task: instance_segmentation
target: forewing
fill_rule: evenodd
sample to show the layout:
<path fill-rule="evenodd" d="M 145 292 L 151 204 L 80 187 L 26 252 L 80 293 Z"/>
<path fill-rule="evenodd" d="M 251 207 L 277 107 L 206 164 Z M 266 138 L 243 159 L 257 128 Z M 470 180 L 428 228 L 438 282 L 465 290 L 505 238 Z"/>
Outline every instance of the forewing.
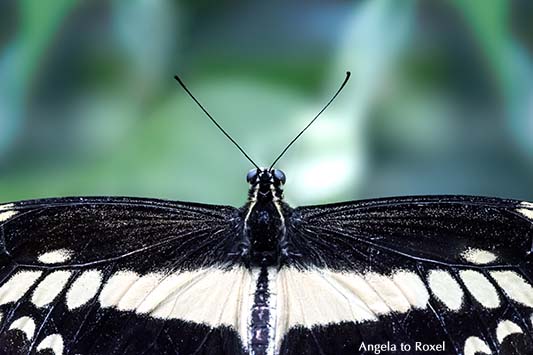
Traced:
<path fill-rule="evenodd" d="M 234 247 L 237 243 L 241 223 L 238 211 L 232 207 L 126 198 L 65 198 L 59 199 L 39 200 L 0 205 L 0 352 L 12 354 L 51 351 L 57 353 L 106 354 L 179 353 L 238 353 L 243 349 L 234 328 L 223 322 L 214 323 L 201 315 L 189 319 L 185 316 L 195 302 L 210 301 L 224 303 L 225 299 L 215 300 L 199 291 L 213 283 L 212 273 L 230 270 L 235 261 Z M 222 307 L 212 306 L 213 318 L 221 317 Z"/>
<path fill-rule="evenodd" d="M 367 345 L 388 346 L 387 351 L 399 351 L 401 344 L 408 344 L 413 352 L 417 342 L 430 346 L 422 353 L 457 354 L 493 353 L 504 354 L 532 354 L 533 268 L 531 255 L 533 232 L 533 204 L 519 201 L 462 196 L 438 196 L 434 197 L 406 197 L 297 208 L 289 216 L 286 270 L 292 270 L 291 279 L 303 278 L 298 287 L 308 287 L 308 297 L 301 299 L 286 298 L 308 313 L 290 327 L 281 347 L 283 353 L 297 353 L 306 349 L 311 353 L 372 353 Z M 291 294 L 296 286 L 287 281 L 280 293 Z M 322 308 L 308 307 L 321 297 L 325 300 Z M 436 348 L 441 343 L 444 350 Z"/>

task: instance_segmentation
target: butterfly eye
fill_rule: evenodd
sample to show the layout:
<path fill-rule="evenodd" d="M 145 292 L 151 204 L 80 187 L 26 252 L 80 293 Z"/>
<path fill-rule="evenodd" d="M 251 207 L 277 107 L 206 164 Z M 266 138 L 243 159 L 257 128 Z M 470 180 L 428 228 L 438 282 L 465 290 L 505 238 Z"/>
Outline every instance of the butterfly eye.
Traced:
<path fill-rule="evenodd" d="M 282 170 L 274 169 L 273 172 L 273 174 L 275 181 L 279 181 L 281 184 L 285 184 L 286 180 L 286 177 Z"/>
<path fill-rule="evenodd" d="M 251 169 L 247 174 L 246 179 L 248 183 L 253 183 L 256 179 L 258 175 L 258 170 L 256 169 Z"/>

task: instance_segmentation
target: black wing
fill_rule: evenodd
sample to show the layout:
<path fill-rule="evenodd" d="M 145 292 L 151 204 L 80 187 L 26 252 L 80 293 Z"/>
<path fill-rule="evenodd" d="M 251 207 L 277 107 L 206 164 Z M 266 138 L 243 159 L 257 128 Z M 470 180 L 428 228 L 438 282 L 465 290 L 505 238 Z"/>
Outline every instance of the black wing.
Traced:
<path fill-rule="evenodd" d="M 217 327 L 175 319 L 168 319 L 118 311 L 112 295 L 123 295 L 127 288 L 130 304 L 132 297 L 142 300 L 139 292 L 150 292 L 146 283 L 151 277 L 161 284 L 164 278 L 199 270 L 231 268 L 239 228 L 242 224 L 237 209 L 231 207 L 127 198 L 63 198 L 31 201 L 0 205 L 0 354 L 34 353 L 40 351 L 70 354 L 140 354 L 163 353 L 168 354 L 211 353 L 239 354 L 243 347 L 235 331 L 222 324 Z M 112 292 L 102 290 L 107 283 Z M 101 306 L 106 299 L 109 304 L 107 308 Z"/>
<path fill-rule="evenodd" d="M 280 353 L 287 354 L 373 354 L 373 346 L 382 346 L 391 353 L 446 354 L 533 354 L 533 266 L 532 262 L 533 224 L 533 204 L 511 200 L 460 196 L 435 196 L 394 198 L 295 208 L 289 216 L 288 266 L 308 273 L 318 271 L 326 282 L 308 298 L 321 297 L 328 300 L 322 309 L 309 309 L 320 321 L 315 324 L 311 321 L 303 327 L 293 327 L 283 339 Z M 335 314 L 349 297 L 364 301 L 351 315 Z M 344 281 L 351 278 L 370 288 L 351 289 Z M 401 351 L 402 344 L 409 344 L 411 351 Z M 309 304 L 295 300 L 303 308 Z"/>

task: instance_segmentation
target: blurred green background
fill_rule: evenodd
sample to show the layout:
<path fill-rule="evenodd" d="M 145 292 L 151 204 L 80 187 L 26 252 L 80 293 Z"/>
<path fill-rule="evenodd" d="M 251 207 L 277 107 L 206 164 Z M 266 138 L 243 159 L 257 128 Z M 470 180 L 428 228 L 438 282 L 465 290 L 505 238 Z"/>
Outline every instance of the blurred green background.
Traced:
<path fill-rule="evenodd" d="M 239 205 L 246 199 L 245 173 L 252 167 L 214 127 L 172 78 L 177 72 L 206 107 L 260 165 L 267 165 L 320 109 L 339 86 L 346 70 L 352 71 L 352 80 L 335 103 L 277 165 L 287 173 L 286 197 L 293 205 L 407 194 L 477 194 L 533 200 L 533 3 L 529 1 L 382 1 L 232 1 L 228 2 L 131 0 L 87 1 L 60 0 L 48 1 L 1 1 L 0 7 L 0 201 L 71 195 L 127 195 Z"/>

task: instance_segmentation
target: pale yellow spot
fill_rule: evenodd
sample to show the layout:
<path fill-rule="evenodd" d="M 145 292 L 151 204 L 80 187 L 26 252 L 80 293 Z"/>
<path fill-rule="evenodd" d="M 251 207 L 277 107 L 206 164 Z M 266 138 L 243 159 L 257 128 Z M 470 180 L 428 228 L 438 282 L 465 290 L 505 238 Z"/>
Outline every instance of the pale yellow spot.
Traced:
<path fill-rule="evenodd" d="M 496 260 L 497 256 L 493 253 L 489 251 L 475 248 L 469 248 L 462 253 L 462 257 L 467 261 L 474 264 L 481 265 L 487 264 L 492 262 Z"/>
<path fill-rule="evenodd" d="M 475 336 L 471 336 L 465 341 L 464 350 L 464 354 L 467 355 L 474 355 L 477 353 L 491 354 L 491 351 L 486 342 L 481 339 L 480 338 Z"/>
<path fill-rule="evenodd" d="M 517 213 L 518 212 L 523 215 L 529 219 L 533 220 L 533 209 L 519 208 L 521 209 L 517 209 Z"/>
<path fill-rule="evenodd" d="M 0 212 L 0 222 L 2 222 L 6 221 L 18 213 L 17 211 L 9 210 L 11 211 Z"/>
<path fill-rule="evenodd" d="M 429 273 L 428 282 L 431 290 L 434 295 L 451 310 L 457 311 L 461 308 L 463 300 L 463 291 L 458 283 L 448 272 L 441 270 L 433 270 Z"/>
<path fill-rule="evenodd" d="M 38 258 L 38 259 L 41 263 L 48 264 L 54 264 L 61 263 L 70 259 L 73 252 L 67 249 L 57 249 L 59 250 L 55 250 L 41 254 Z"/>
<path fill-rule="evenodd" d="M 501 344 L 507 336 L 517 333 L 523 333 L 522 329 L 515 323 L 509 320 L 504 320 L 499 323 L 497 327 L 496 333 L 498 341 Z"/>
<path fill-rule="evenodd" d="M 21 331 L 24 332 L 28 340 L 32 339 L 35 332 L 35 328 L 36 328 L 34 320 L 30 317 L 26 316 L 19 318 L 12 323 L 9 328 L 9 330 L 13 330 L 16 329 Z"/>

